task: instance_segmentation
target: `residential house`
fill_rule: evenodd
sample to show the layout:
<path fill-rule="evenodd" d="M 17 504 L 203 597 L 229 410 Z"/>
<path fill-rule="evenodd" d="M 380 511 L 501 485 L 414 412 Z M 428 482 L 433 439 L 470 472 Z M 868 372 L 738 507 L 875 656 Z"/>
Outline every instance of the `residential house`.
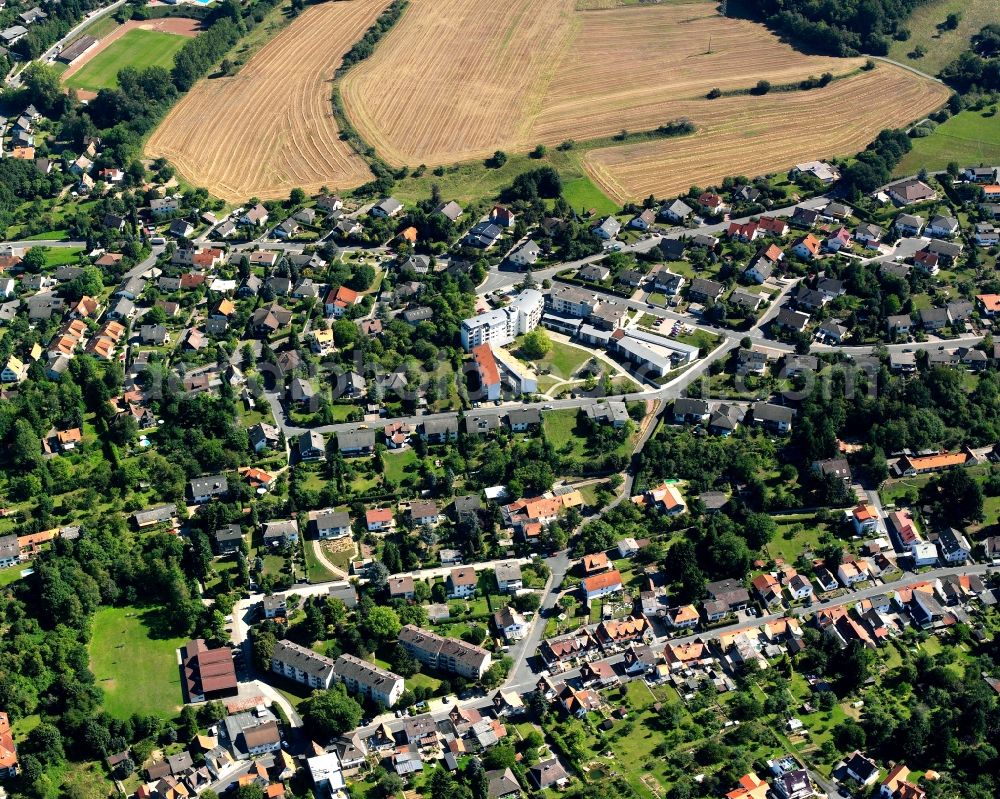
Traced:
<path fill-rule="evenodd" d="M 458 420 L 453 417 L 445 417 L 447 418 L 430 419 L 421 423 L 420 428 L 420 437 L 429 444 L 441 444 L 457 440 L 458 434 Z"/>
<path fill-rule="evenodd" d="M 597 225 L 591 228 L 591 233 L 603 240 L 613 240 L 621 230 L 621 223 L 612 216 L 608 216 Z"/>
<path fill-rule="evenodd" d="M 935 331 L 940 330 L 949 324 L 948 313 L 947 308 L 921 308 L 918 312 L 921 324 L 926 331 Z"/>
<path fill-rule="evenodd" d="M 792 252 L 804 260 L 812 260 L 819 255 L 821 248 L 821 241 L 814 235 L 809 233 L 804 236 L 799 238 L 792 246 Z"/>
<path fill-rule="evenodd" d="M 493 614 L 493 621 L 495 629 L 508 641 L 517 641 L 522 639 L 527 633 L 530 627 L 521 614 L 511 606 L 505 606 Z"/>
<path fill-rule="evenodd" d="M 942 560 L 949 565 L 959 564 L 967 561 L 971 553 L 971 546 L 965 536 L 959 531 L 950 527 L 942 530 L 938 533 L 937 542 L 938 549 Z"/>
<path fill-rule="evenodd" d="M 494 574 L 498 589 L 502 593 L 515 593 L 521 590 L 523 583 L 522 571 L 520 564 L 516 561 L 505 562 L 497 563 L 494 568 Z"/>
<path fill-rule="evenodd" d="M 415 526 L 435 526 L 440 520 L 440 512 L 437 504 L 433 501 L 428 500 L 426 501 L 415 501 L 410 504 L 409 509 L 409 516 L 411 523 Z"/>
<path fill-rule="evenodd" d="M 373 453 L 375 445 L 375 432 L 370 429 L 360 428 L 353 430 L 336 433 L 336 438 L 339 451 L 344 455 L 350 457 L 368 455 Z"/>
<path fill-rule="evenodd" d="M 946 238 L 952 237 L 958 233 L 960 229 L 959 221 L 955 217 L 943 215 L 936 215 L 931 218 L 927 225 L 926 230 L 928 235 L 933 237 Z"/>
<path fill-rule="evenodd" d="M 751 408 L 752 422 L 763 425 L 768 430 L 779 433 L 785 433 L 790 432 L 794 415 L 794 410 L 785 406 L 781 406 L 765 402 L 757 402 Z"/>
<path fill-rule="evenodd" d="M 872 223 L 862 223 L 856 229 L 854 235 L 854 239 L 867 247 L 877 246 L 880 242 L 884 232 L 881 227 Z"/>
<path fill-rule="evenodd" d="M 810 315 L 804 312 L 792 310 L 785 305 L 779 311 L 774 320 L 774 325 L 779 329 L 799 333 L 804 332 L 808 325 L 810 320 Z"/>
<path fill-rule="evenodd" d="M 262 204 L 259 203 L 252 208 L 244 211 L 240 218 L 240 224 L 245 226 L 258 227 L 258 228 L 266 226 L 269 218 L 269 214 Z"/>
<path fill-rule="evenodd" d="M 1000 241 L 1000 230 L 992 222 L 980 222 L 975 225 L 974 234 L 975 241 L 979 246 L 988 247 L 996 246 Z"/>
<path fill-rule="evenodd" d="M 660 207 L 659 216 L 676 223 L 682 223 L 693 213 L 693 209 L 681 200 L 677 199 L 666 205 Z"/>
<path fill-rule="evenodd" d="M 414 579 L 408 575 L 390 577 L 388 581 L 388 591 L 390 599 L 396 599 L 413 600 L 415 596 L 414 588 L 415 584 Z"/>
<path fill-rule="evenodd" d="M 214 531 L 212 538 L 214 551 L 219 555 L 224 555 L 233 554 L 240 550 L 243 540 L 243 536 L 241 528 L 239 524 L 230 524 Z"/>
<path fill-rule="evenodd" d="M 897 216 L 893 226 L 900 235 L 909 236 L 919 236 L 925 227 L 925 222 L 924 218 L 918 215 L 914 215 L 902 213 Z"/>
<path fill-rule="evenodd" d="M 583 594 L 587 602 L 622 591 L 623 586 L 620 572 L 617 569 L 583 578 L 582 585 Z"/>
<path fill-rule="evenodd" d="M 298 523 L 295 519 L 281 520 L 265 522 L 262 537 L 264 544 L 269 547 L 280 546 L 286 544 L 293 544 L 298 541 L 299 534 Z"/>
<path fill-rule="evenodd" d="M 673 409 L 674 421 L 679 424 L 688 423 L 701 423 L 707 421 L 709 414 L 709 405 L 707 401 L 700 399 L 681 397 L 674 401 Z"/>
<path fill-rule="evenodd" d="M 693 301 L 705 303 L 717 301 L 721 296 L 725 288 L 722 284 L 712 280 L 701 278 L 694 278 L 688 290 L 689 298 Z"/>
<path fill-rule="evenodd" d="M 529 778 L 538 790 L 553 789 L 561 789 L 569 783 L 569 776 L 557 758 L 552 758 L 542 761 L 531 767 L 528 771 Z"/>
<path fill-rule="evenodd" d="M 533 240 L 528 240 L 508 256 L 511 263 L 521 267 L 527 267 L 535 264 L 542 253 L 541 249 Z"/>
<path fill-rule="evenodd" d="M 366 511 L 366 529 L 370 532 L 387 532 L 395 527 L 395 521 L 393 513 L 390 508 L 375 508 Z"/>
<path fill-rule="evenodd" d="M 644 231 L 649 230 L 655 221 L 656 213 L 651 209 L 644 209 L 641 213 L 636 216 L 629 222 L 629 227 Z"/>
<path fill-rule="evenodd" d="M 188 484 L 188 497 L 192 502 L 199 504 L 207 502 L 214 498 L 227 496 L 229 490 L 227 477 L 223 474 L 212 474 L 190 480 Z"/>
<path fill-rule="evenodd" d="M 905 336 L 909 334 L 912 328 L 913 321 L 909 315 L 890 315 L 887 319 L 887 326 L 891 335 L 898 335 Z"/>
<path fill-rule="evenodd" d="M 449 598 L 456 599 L 460 599 L 474 596 L 477 590 L 478 580 L 474 567 L 459 567 L 451 570 L 446 580 L 446 590 Z M 438 517 L 435 511 L 435 519 Z"/>
<path fill-rule="evenodd" d="M 712 192 L 704 192 L 698 198 L 698 204 L 703 213 L 714 215 L 723 214 L 728 210 L 729 206 L 721 196 Z"/>
<path fill-rule="evenodd" d="M 351 533 L 351 522 L 350 515 L 345 511 L 339 511 L 330 508 L 322 510 L 315 511 L 310 514 L 317 538 L 323 540 L 334 540 L 349 537 Z"/>
<path fill-rule="evenodd" d="M 936 199 L 937 193 L 924 182 L 917 179 L 907 179 L 890 185 L 885 188 L 886 193 L 895 204 L 902 206 Z"/>
<path fill-rule="evenodd" d="M 844 759 L 844 768 L 847 775 L 853 778 L 863 786 L 868 786 L 873 784 L 877 779 L 880 773 L 880 769 L 875 762 L 857 750 Z"/>

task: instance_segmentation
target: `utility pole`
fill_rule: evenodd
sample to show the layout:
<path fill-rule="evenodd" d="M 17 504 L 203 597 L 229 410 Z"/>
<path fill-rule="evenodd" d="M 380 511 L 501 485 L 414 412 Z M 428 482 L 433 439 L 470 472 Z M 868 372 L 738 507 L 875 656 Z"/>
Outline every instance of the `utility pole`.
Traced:
<path fill-rule="evenodd" d="M 707 53 L 705 54 L 711 54 L 712 52 L 712 36 L 710 33 Z"/>

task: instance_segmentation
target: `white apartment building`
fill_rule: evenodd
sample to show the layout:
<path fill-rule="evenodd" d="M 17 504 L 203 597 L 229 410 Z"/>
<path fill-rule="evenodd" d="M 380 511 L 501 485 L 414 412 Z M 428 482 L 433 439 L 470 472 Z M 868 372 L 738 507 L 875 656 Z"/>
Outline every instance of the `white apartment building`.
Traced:
<path fill-rule="evenodd" d="M 483 313 L 463 321 L 461 328 L 462 347 L 468 352 L 473 348 L 485 343 L 497 347 L 501 347 L 512 342 L 517 336 L 530 332 L 536 328 L 541 320 L 544 304 L 543 294 L 533 289 L 525 289 L 513 299 L 508 306 Z"/>

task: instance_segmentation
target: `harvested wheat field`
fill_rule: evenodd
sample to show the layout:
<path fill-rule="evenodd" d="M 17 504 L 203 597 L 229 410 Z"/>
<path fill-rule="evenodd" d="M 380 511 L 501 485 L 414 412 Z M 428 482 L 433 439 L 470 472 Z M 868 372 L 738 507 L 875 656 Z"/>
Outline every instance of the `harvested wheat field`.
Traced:
<path fill-rule="evenodd" d="M 331 104 L 331 79 L 345 52 L 366 32 L 389 0 L 343 0 L 309 7 L 250 60 L 235 77 L 201 80 L 174 108 L 148 141 L 146 152 L 149 157 L 166 157 L 189 181 L 224 199 L 239 201 L 255 196 L 265 199 L 284 197 L 296 186 L 313 193 L 325 184 L 333 189 L 354 187 L 371 177 L 366 164 L 339 135 Z"/>
<path fill-rule="evenodd" d="M 939 106 L 950 94 L 945 87 L 893 66 L 880 63 L 875 69 L 833 83 L 822 89 L 757 97 L 748 95 L 716 99 L 675 102 L 676 115 L 691 118 L 699 128 L 693 136 L 596 149 L 584 154 L 583 163 L 590 176 L 611 196 L 619 200 L 642 198 L 651 193 L 664 197 L 686 191 L 692 185 L 710 185 L 729 175 L 755 176 L 783 170 L 805 160 L 849 155 L 863 148 L 881 129 L 905 125 Z"/>
<path fill-rule="evenodd" d="M 570 44 L 576 19 L 575 0 L 516 0 L 500 5 L 483 0 L 411 0 L 410 5 L 370 58 L 355 67 L 341 81 L 341 93 L 348 116 L 364 138 L 384 158 L 395 165 L 444 164 L 478 157 L 498 149 L 524 146 L 532 118 L 537 114 L 548 77 Z"/>
<path fill-rule="evenodd" d="M 713 3 L 699 2 L 578 11 L 577 0 L 518 0 L 501 8 L 484 0 L 412 0 L 410 7 L 371 58 L 351 71 L 343 81 L 342 92 L 348 114 L 361 133 L 389 162 L 398 165 L 449 163 L 483 156 L 497 149 L 526 150 L 538 143 L 556 144 L 570 137 L 578 141 L 617 133 L 620 129 L 651 129 L 680 115 L 674 106 L 678 100 L 702 97 L 713 87 L 745 90 L 764 78 L 778 85 L 829 72 L 839 76 L 856 70 L 864 60 L 806 56 L 793 50 L 758 24 L 720 17 Z"/>

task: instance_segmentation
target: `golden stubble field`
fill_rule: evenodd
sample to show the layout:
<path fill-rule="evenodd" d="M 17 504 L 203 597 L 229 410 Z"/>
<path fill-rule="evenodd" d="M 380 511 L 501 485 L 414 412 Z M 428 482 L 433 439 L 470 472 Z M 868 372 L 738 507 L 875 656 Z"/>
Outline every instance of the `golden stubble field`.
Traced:
<path fill-rule="evenodd" d="M 284 197 L 296 186 L 315 193 L 324 184 L 335 190 L 357 186 L 371 177 L 365 161 L 345 142 L 340 140 L 331 105 L 331 80 L 345 52 L 357 42 L 390 0 L 353 0 L 310 6 L 251 59 L 236 76 L 201 80 L 175 107 L 146 143 L 147 156 L 168 158 L 187 180 L 208 190 L 212 195 L 240 202 L 254 195 L 264 199 Z"/>
<path fill-rule="evenodd" d="M 644 197 L 652 193 L 662 197 L 684 192 L 692 185 L 710 185 L 729 175 L 753 176 L 784 170 L 802 161 L 850 155 L 865 147 L 883 128 L 902 126 L 942 104 L 950 94 L 945 87 L 891 65 L 880 64 L 874 69 L 808 92 L 676 102 L 678 115 L 690 117 L 698 126 L 698 132 L 689 137 L 655 140 L 591 150 L 583 156 L 583 167 L 608 195 L 620 201 Z"/>
<path fill-rule="evenodd" d="M 524 152 L 541 143 L 553 146 L 569 138 L 581 142 L 629 130 L 647 130 L 684 116 L 700 128 L 690 137 L 614 147 L 579 154 L 585 168 L 617 199 L 674 191 L 736 173 L 756 174 L 779 170 L 804 159 L 855 151 L 882 129 L 920 118 L 943 102 L 947 93 L 941 85 L 887 65 L 840 80 L 821 90 L 705 100 L 709 89 L 747 89 L 763 78 L 777 85 L 828 72 L 838 76 L 856 73 L 864 60 L 805 56 L 783 43 L 758 24 L 719 17 L 713 2 L 693 1 L 582 10 L 580 5 L 611 5 L 617 0 L 515 0 L 498 6 L 483 0 L 414 0 L 369 58 L 348 71 L 340 87 L 346 111 L 363 138 L 391 165 L 449 164 L 481 158 L 498 149 Z M 309 7 L 232 78 L 202 80 L 168 116 L 147 144 L 147 155 L 168 157 L 186 179 L 230 200 L 285 197 L 292 187 L 348 189 L 371 178 L 365 162 L 340 137 L 331 109 L 331 79 L 343 55 L 374 21 L 389 0 L 342 0 Z"/>
<path fill-rule="evenodd" d="M 555 144 L 570 138 L 579 141 L 613 134 L 623 129 L 650 129 L 678 116 L 676 101 L 698 98 L 716 86 L 723 89 L 748 88 L 764 77 L 777 85 L 829 71 L 840 75 L 857 69 L 863 60 L 804 56 L 778 40 L 761 25 L 719 17 L 713 3 L 701 2 L 579 11 L 575 0 L 519 0 L 500 7 L 482 0 L 411 0 L 411 6 L 369 60 L 352 69 L 343 82 L 342 93 L 348 114 L 365 139 L 393 165 L 442 164 L 484 156 L 496 149 L 525 150 L 538 143 Z"/>

